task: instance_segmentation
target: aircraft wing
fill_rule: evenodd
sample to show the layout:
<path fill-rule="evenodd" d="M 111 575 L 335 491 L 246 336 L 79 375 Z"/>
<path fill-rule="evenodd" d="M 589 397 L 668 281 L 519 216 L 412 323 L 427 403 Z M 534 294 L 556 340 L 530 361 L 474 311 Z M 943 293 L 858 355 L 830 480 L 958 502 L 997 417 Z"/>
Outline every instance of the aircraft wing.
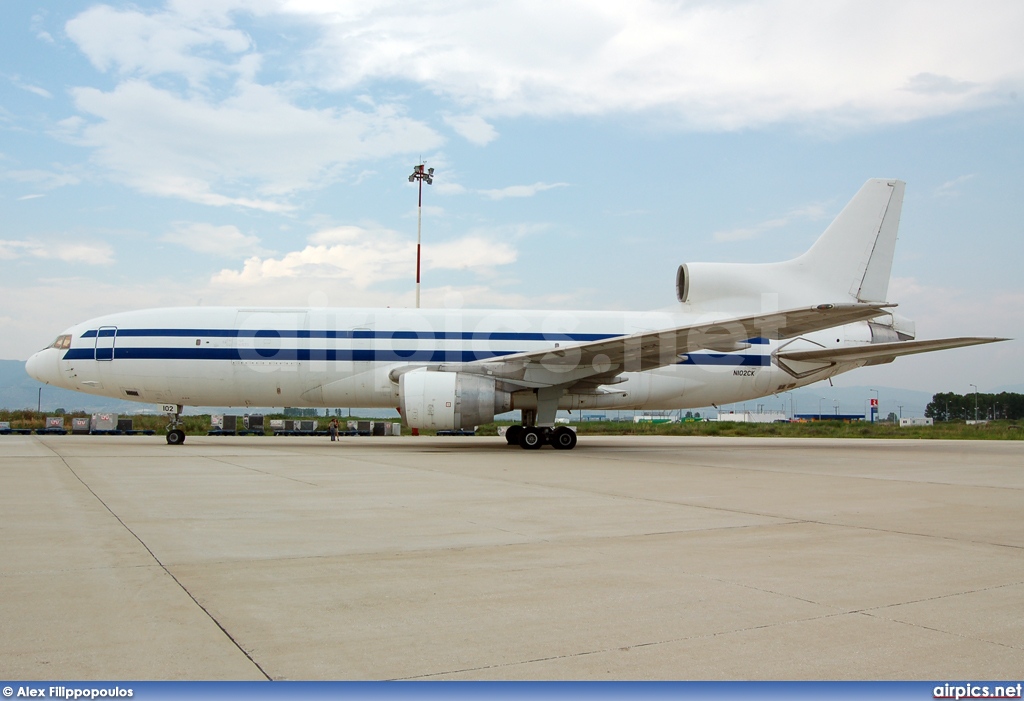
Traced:
<path fill-rule="evenodd" d="M 867 360 L 872 364 L 880 364 L 889 362 L 899 356 L 1002 341 L 1009 339 L 990 337 L 961 337 L 944 339 L 891 342 L 841 348 L 791 351 L 781 350 L 776 353 L 776 358 L 782 361 L 828 363 Z"/>
<path fill-rule="evenodd" d="M 707 322 L 679 327 L 640 332 L 607 339 L 509 355 L 470 364 L 459 369 L 486 373 L 521 386 L 543 387 L 577 382 L 593 376 L 612 377 L 620 372 L 643 371 L 676 364 L 685 353 L 700 350 L 727 352 L 749 348 L 748 340 L 754 338 L 785 339 L 820 330 L 877 317 L 893 304 L 850 303 L 846 304 L 830 304 Z"/>

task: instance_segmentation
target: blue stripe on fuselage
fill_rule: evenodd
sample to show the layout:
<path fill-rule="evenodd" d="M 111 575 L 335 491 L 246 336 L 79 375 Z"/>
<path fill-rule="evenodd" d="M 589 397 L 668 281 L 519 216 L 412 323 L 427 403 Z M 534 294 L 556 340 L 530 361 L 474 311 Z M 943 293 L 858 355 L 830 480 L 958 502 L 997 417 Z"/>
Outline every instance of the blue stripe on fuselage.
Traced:
<path fill-rule="evenodd" d="M 114 360 L 188 360 L 266 362 L 322 361 L 327 362 L 401 362 L 420 363 L 471 362 L 510 355 L 521 351 L 458 350 L 344 349 L 275 349 L 201 348 L 139 348 L 122 346 L 114 348 Z M 691 353 L 677 364 L 713 366 L 770 366 L 770 357 L 766 354 L 747 354 Z M 71 349 L 63 356 L 63 360 L 93 360 L 95 351 L 92 347 Z"/>
<path fill-rule="evenodd" d="M 315 330 L 263 329 L 259 330 L 237 329 L 118 329 L 116 337 L 182 337 L 215 338 L 278 338 L 323 339 L 445 340 L 498 341 L 593 341 L 614 338 L 623 334 L 548 333 L 492 332 L 450 332 L 398 330 L 392 331 L 350 330 Z M 97 330 L 93 329 L 83 333 L 80 338 L 96 338 Z M 105 336 L 113 334 L 104 329 L 101 335 Z"/>
<path fill-rule="evenodd" d="M 270 329 L 253 330 L 237 329 L 117 329 L 116 336 L 120 338 L 155 337 L 244 338 L 351 339 L 413 340 L 520 341 L 584 342 L 604 340 L 629 335 L 618 333 L 607 334 L 593 333 L 471 332 L 420 331 L 326 330 L 304 330 Z M 97 329 L 86 330 L 79 338 L 95 338 L 98 334 L 103 337 L 114 336 L 114 329 L 105 327 L 100 333 Z M 768 338 L 758 337 L 748 339 L 744 342 L 753 345 L 766 345 L 770 342 Z"/>

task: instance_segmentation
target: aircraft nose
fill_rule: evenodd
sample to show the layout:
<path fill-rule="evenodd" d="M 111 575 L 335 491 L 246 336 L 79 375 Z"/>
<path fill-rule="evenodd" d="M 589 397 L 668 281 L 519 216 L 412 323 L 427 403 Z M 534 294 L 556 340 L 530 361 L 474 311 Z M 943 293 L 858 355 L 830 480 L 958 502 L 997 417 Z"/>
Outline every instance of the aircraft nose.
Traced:
<path fill-rule="evenodd" d="M 38 352 L 31 356 L 26 363 L 26 371 L 29 376 L 38 381 L 47 384 L 52 384 L 54 378 L 57 370 L 57 362 L 56 355 L 51 348 Z"/>

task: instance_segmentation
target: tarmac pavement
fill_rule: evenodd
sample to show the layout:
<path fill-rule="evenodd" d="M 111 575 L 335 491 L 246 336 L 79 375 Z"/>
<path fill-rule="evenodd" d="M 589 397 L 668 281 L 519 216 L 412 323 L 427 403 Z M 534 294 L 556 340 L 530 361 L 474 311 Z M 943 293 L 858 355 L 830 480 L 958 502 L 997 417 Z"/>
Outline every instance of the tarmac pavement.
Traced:
<path fill-rule="evenodd" d="M 497 438 L 247 438 L 190 436 L 184 446 L 167 446 L 162 437 L 0 436 L 0 678 L 29 680 L 264 679 L 995 679 L 1019 681 L 1024 673 L 1024 442 L 776 439 L 582 436 L 575 451 L 524 451 Z"/>

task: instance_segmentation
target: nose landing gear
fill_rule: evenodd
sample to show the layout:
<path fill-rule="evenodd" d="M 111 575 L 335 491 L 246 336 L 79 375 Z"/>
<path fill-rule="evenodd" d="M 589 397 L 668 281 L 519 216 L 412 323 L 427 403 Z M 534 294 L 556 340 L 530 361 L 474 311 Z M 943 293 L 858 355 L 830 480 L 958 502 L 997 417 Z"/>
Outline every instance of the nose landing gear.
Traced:
<path fill-rule="evenodd" d="M 185 432 L 181 427 L 182 424 L 180 419 L 183 409 L 183 405 L 166 405 L 169 407 L 174 407 L 174 412 L 169 423 L 166 428 L 167 428 L 166 440 L 169 445 L 180 445 L 184 443 L 186 436 Z"/>

